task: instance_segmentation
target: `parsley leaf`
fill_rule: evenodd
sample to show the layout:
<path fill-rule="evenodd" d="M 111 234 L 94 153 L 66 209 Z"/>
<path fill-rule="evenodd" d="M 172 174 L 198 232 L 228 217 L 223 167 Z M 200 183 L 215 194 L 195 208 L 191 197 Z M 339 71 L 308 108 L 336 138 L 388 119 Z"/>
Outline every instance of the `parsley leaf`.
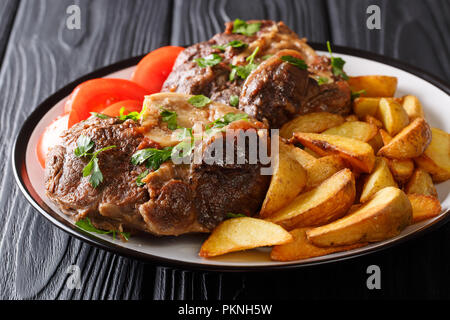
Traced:
<path fill-rule="evenodd" d="M 351 99 L 352 101 L 357 98 L 361 96 L 359 95 L 366 93 L 366 90 L 362 89 L 364 90 L 362 90 L 355 92 L 351 92 Z"/>
<path fill-rule="evenodd" d="M 245 48 L 249 45 L 248 44 L 242 41 L 238 40 L 233 40 L 223 45 L 212 45 L 212 48 L 222 50 L 220 51 L 224 51 L 227 47 L 240 48 Z"/>
<path fill-rule="evenodd" d="M 174 130 L 178 128 L 177 123 L 177 113 L 173 111 L 168 110 L 163 108 L 162 107 L 160 113 L 163 122 L 167 122 L 168 127 L 170 130 Z"/>
<path fill-rule="evenodd" d="M 232 32 L 235 33 L 242 34 L 247 36 L 251 36 L 253 35 L 260 30 L 261 23 L 259 22 L 247 24 L 248 23 L 240 19 L 235 19 L 234 23 L 233 24 L 233 28 Z"/>
<path fill-rule="evenodd" d="M 236 95 L 231 95 L 230 98 L 229 102 L 231 106 L 236 107 L 238 106 L 239 102 L 239 97 Z"/>
<path fill-rule="evenodd" d="M 236 79 L 236 75 L 245 80 L 249 75 L 250 73 L 256 69 L 258 65 L 257 65 L 253 63 L 249 63 L 249 64 L 242 66 L 237 66 L 231 65 L 232 69 L 230 73 L 229 78 L 230 81 L 234 81 Z"/>
<path fill-rule="evenodd" d="M 145 182 L 142 182 L 142 179 L 146 177 L 149 173 L 149 170 L 146 170 L 144 171 L 140 174 L 138 176 L 136 180 L 137 187 L 138 186 L 144 186 L 145 184 Z"/>
<path fill-rule="evenodd" d="M 327 77 L 323 77 L 319 76 L 316 80 L 319 85 L 325 84 L 329 82 L 329 79 Z"/>
<path fill-rule="evenodd" d="M 212 101 L 207 97 L 206 96 L 199 94 L 201 95 L 195 95 L 188 99 L 188 102 L 194 106 L 198 108 L 202 108 L 209 104 Z"/>
<path fill-rule="evenodd" d="M 345 61 L 341 58 L 332 56 L 331 46 L 329 41 L 327 41 L 327 47 L 330 54 L 331 61 L 332 71 L 335 76 L 341 76 L 344 80 L 348 80 L 349 79 L 347 75 L 343 70 L 343 65 L 344 67 Z"/>
<path fill-rule="evenodd" d="M 243 217 L 247 217 L 247 216 L 243 214 L 227 213 L 226 216 L 226 218 L 236 218 Z"/>
<path fill-rule="evenodd" d="M 197 62 L 198 66 L 202 68 L 209 67 L 216 65 L 222 61 L 222 57 L 215 53 L 209 55 L 204 58 L 198 58 L 194 60 Z"/>
<path fill-rule="evenodd" d="M 245 113 L 236 113 L 238 114 L 232 113 L 227 113 L 222 117 L 209 124 L 206 126 L 206 130 L 213 129 L 217 129 L 222 128 L 235 121 L 242 120 L 248 120 L 248 115 Z"/>
<path fill-rule="evenodd" d="M 287 62 L 299 68 L 299 69 L 306 70 L 307 68 L 307 66 L 304 60 L 288 55 L 284 56 L 283 55 L 280 59 L 283 61 Z"/>
<path fill-rule="evenodd" d="M 95 152 L 86 166 L 84 167 L 82 172 L 84 177 L 90 176 L 90 177 L 89 181 L 93 188 L 96 188 L 102 181 L 103 183 L 103 176 L 100 170 L 98 163 L 98 157 L 97 159 L 98 154 L 102 152 L 116 147 L 114 144 L 113 146 L 109 146 L 101 149 Z"/>
<path fill-rule="evenodd" d="M 266 60 L 273 56 L 272 54 L 267 54 L 269 55 L 265 55 L 260 58 L 265 61 Z"/>
<path fill-rule="evenodd" d="M 159 169 L 160 165 L 171 158 L 171 155 L 173 147 L 166 147 L 162 149 L 151 148 L 143 149 L 139 150 L 132 155 L 131 159 L 131 163 L 135 165 L 139 165 L 147 161 L 146 166 L 151 169 L 155 170 Z"/>
<path fill-rule="evenodd" d="M 257 46 L 254 50 L 251 55 L 246 58 L 246 61 L 250 63 L 251 65 L 253 62 L 255 57 L 259 50 L 259 46 Z"/>
<path fill-rule="evenodd" d="M 113 234 L 113 238 L 115 239 L 115 236 L 116 230 L 103 230 L 95 228 L 88 217 L 85 218 L 80 220 L 75 223 L 76 226 L 81 229 L 89 232 L 93 232 L 99 234 Z M 130 236 L 130 234 L 131 233 L 118 231 L 122 236 L 125 240 L 129 240 Z"/>
<path fill-rule="evenodd" d="M 111 118 L 111 117 L 105 114 L 94 112 L 90 112 L 91 115 L 98 118 L 102 119 L 106 119 Z"/>
<path fill-rule="evenodd" d="M 126 108 L 122 107 L 119 112 L 119 120 L 124 121 L 128 119 L 131 119 L 137 122 L 140 119 L 141 113 L 134 111 L 131 112 L 126 115 L 124 113 L 125 109 Z"/>
<path fill-rule="evenodd" d="M 94 145 L 94 143 L 89 137 L 82 135 L 81 134 L 77 140 L 77 146 L 74 151 L 75 156 L 78 157 L 82 157 L 88 155 L 88 151 L 92 149 Z"/>

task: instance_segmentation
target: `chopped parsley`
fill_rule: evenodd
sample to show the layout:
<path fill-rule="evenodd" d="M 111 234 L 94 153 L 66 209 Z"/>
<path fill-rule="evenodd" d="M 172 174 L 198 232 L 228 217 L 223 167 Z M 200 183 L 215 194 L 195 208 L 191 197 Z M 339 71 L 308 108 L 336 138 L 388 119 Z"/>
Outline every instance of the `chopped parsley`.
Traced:
<path fill-rule="evenodd" d="M 87 165 L 84 167 L 82 173 L 83 173 L 83 177 L 87 177 L 90 176 L 89 181 L 93 188 L 96 188 L 102 181 L 103 183 L 103 176 L 98 164 L 98 157 L 97 159 L 98 154 L 104 151 L 115 148 L 117 147 L 114 144 L 113 146 L 109 146 L 101 149 L 92 154 L 87 154 L 87 153 L 84 155 L 91 155 L 91 158 Z"/>
<path fill-rule="evenodd" d="M 252 23 L 248 24 L 247 22 L 240 19 L 235 19 L 234 23 L 233 24 L 233 28 L 232 33 L 242 34 L 246 36 L 252 36 L 257 32 L 260 30 L 261 23 L 259 22 Z"/>
<path fill-rule="evenodd" d="M 222 61 L 222 57 L 219 55 L 215 53 L 209 55 L 204 58 L 199 58 L 195 59 L 195 60 L 199 67 L 203 68 L 208 67 L 210 67 L 216 65 Z"/>
<path fill-rule="evenodd" d="M 93 232 L 99 234 L 112 234 L 114 239 L 117 231 L 126 241 L 130 238 L 130 233 L 113 230 L 100 230 L 93 226 L 89 218 L 87 217 L 85 218 L 80 220 L 75 223 L 75 225 L 81 229 L 89 232 Z"/>
<path fill-rule="evenodd" d="M 149 173 L 149 170 L 146 170 L 144 171 L 140 174 L 138 176 L 136 180 L 136 182 L 137 186 L 141 186 L 145 185 L 145 182 L 142 182 L 142 179 L 146 177 Z"/>
<path fill-rule="evenodd" d="M 283 55 L 280 59 L 283 61 L 287 62 L 299 68 L 299 69 L 306 70 L 307 68 L 307 66 L 304 60 L 288 55 L 284 56 Z"/>
<path fill-rule="evenodd" d="M 316 80 L 319 85 L 325 84 L 329 82 L 329 79 L 326 77 L 319 76 Z"/>
<path fill-rule="evenodd" d="M 248 62 L 251 64 L 253 63 L 254 59 L 260 48 L 258 47 L 260 46 L 257 46 L 252 53 L 252 54 L 247 57 L 246 60 Z"/>
<path fill-rule="evenodd" d="M 351 92 L 351 99 L 352 101 L 357 98 L 361 96 L 359 95 L 366 93 L 366 90 L 362 89 L 364 90 L 362 90 L 355 92 Z"/>
<path fill-rule="evenodd" d="M 249 55 L 246 59 L 247 63 L 249 64 L 239 66 L 231 65 L 232 69 L 230 73 L 229 78 L 230 81 L 234 81 L 236 79 L 236 75 L 245 80 L 248 77 L 250 73 L 256 69 L 258 65 L 254 63 L 254 59 L 259 50 L 259 46 L 254 49 L 254 50 L 251 55 Z"/>
<path fill-rule="evenodd" d="M 227 213 L 226 216 L 226 218 L 236 218 L 243 217 L 247 217 L 247 216 L 243 214 Z"/>
<path fill-rule="evenodd" d="M 82 157 L 88 155 L 88 151 L 89 151 L 94 147 L 94 143 L 89 137 L 82 135 L 81 134 L 77 140 L 77 146 L 74 151 L 75 156 L 78 157 Z"/>
<path fill-rule="evenodd" d="M 222 50 L 220 51 L 224 51 L 227 47 L 240 48 L 245 48 L 249 45 L 248 44 L 242 41 L 238 40 L 233 40 L 223 45 L 213 45 L 212 48 Z"/>
<path fill-rule="evenodd" d="M 227 113 L 222 117 L 209 124 L 206 126 L 206 130 L 213 129 L 217 129 L 222 128 L 235 121 L 242 120 L 248 120 L 248 115 L 245 113 Z"/>
<path fill-rule="evenodd" d="M 177 123 L 177 113 L 173 111 L 168 110 L 163 108 L 162 107 L 160 113 L 163 122 L 167 122 L 167 125 L 170 130 L 175 130 L 178 128 Z"/>
<path fill-rule="evenodd" d="M 162 149 L 151 148 L 143 149 L 139 150 L 132 155 L 131 159 L 131 163 L 135 165 L 139 165 L 145 162 L 147 167 L 153 170 L 159 169 L 160 165 L 171 158 L 171 155 L 173 147 L 166 147 Z"/>
<path fill-rule="evenodd" d="M 236 95 L 231 95 L 230 98 L 229 102 L 231 106 L 236 107 L 238 106 L 239 102 L 239 97 Z"/>
<path fill-rule="evenodd" d="M 140 114 L 139 112 L 133 111 L 129 113 L 126 116 L 124 113 L 125 109 L 126 108 L 122 107 L 119 112 L 119 120 L 124 121 L 128 119 L 130 119 L 135 121 L 138 122 L 142 114 L 142 110 Z"/>
<path fill-rule="evenodd" d="M 188 99 L 188 102 L 195 107 L 200 108 L 202 108 L 211 103 L 211 100 L 207 97 L 206 96 L 199 94 L 201 95 L 195 95 Z"/>
<path fill-rule="evenodd" d="M 347 75 L 344 71 L 343 68 L 345 64 L 345 61 L 341 58 L 337 57 L 333 57 L 331 49 L 331 46 L 329 41 L 327 41 L 327 47 L 330 54 L 331 61 L 332 71 L 335 76 L 339 76 L 343 78 L 344 80 L 348 80 L 349 79 Z"/>
<path fill-rule="evenodd" d="M 91 115 L 98 118 L 103 119 L 107 119 L 111 117 L 105 114 L 94 112 L 90 112 Z"/>
<path fill-rule="evenodd" d="M 260 58 L 265 61 L 266 60 L 273 56 L 274 55 L 269 54 L 267 55 L 265 55 Z"/>

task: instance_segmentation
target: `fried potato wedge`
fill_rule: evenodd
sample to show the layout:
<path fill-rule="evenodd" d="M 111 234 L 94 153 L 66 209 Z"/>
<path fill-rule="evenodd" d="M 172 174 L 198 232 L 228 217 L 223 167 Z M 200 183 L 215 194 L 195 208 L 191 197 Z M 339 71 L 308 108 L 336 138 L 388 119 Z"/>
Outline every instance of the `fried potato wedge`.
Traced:
<path fill-rule="evenodd" d="M 416 169 L 409 180 L 405 187 L 405 192 L 408 194 L 416 194 L 427 195 L 437 197 L 437 192 L 434 184 L 431 177 L 427 172 L 420 169 Z"/>
<path fill-rule="evenodd" d="M 301 165 L 305 168 L 314 162 L 317 158 L 312 155 L 301 148 L 296 147 L 293 149 L 291 149 L 292 155 Z"/>
<path fill-rule="evenodd" d="M 209 237 L 203 244 L 198 255 L 204 257 L 213 257 L 231 252 L 238 251 L 260 247 L 284 244 L 294 240 L 291 234 L 278 225 L 261 219 L 246 217 L 242 217 L 225 220 L 215 228 Z"/>
<path fill-rule="evenodd" d="M 433 182 L 442 182 L 450 179 L 450 135 L 446 132 L 442 130 L 435 128 L 431 128 L 432 136 L 431 142 L 424 152 L 421 156 L 415 159 L 417 166 L 432 175 Z"/>
<path fill-rule="evenodd" d="M 306 259 L 325 255 L 337 252 L 347 251 L 367 245 L 366 243 L 357 244 L 346 246 L 326 247 L 318 247 L 314 245 L 307 240 L 306 233 L 307 228 L 300 228 L 290 231 L 290 232 L 294 240 L 291 242 L 286 244 L 274 246 L 272 249 L 270 257 L 276 261 L 289 261 Z"/>
<path fill-rule="evenodd" d="M 380 190 L 386 187 L 392 186 L 397 188 L 397 184 L 394 179 L 388 166 L 386 159 L 378 157 L 376 163 L 374 171 L 366 178 L 360 199 L 361 203 L 367 202 L 372 196 Z"/>
<path fill-rule="evenodd" d="M 382 138 L 379 131 L 371 140 L 367 142 L 372 148 L 376 154 L 380 148 L 384 146 Z"/>
<path fill-rule="evenodd" d="M 416 223 L 439 215 L 442 209 L 439 201 L 436 197 L 427 195 L 413 194 L 407 194 L 408 198 L 410 201 L 413 210 L 413 214 L 412 223 Z"/>
<path fill-rule="evenodd" d="M 404 192 L 397 188 L 393 187 L 386 187 L 375 194 L 373 198 L 351 214 L 344 217 L 329 224 L 311 229 L 306 231 L 307 239 L 316 246 L 324 247 L 350 245 L 363 242 L 372 242 L 381 241 L 396 236 L 406 227 L 412 222 L 412 207 L 408 198 Z"/>
<path fill-rule="evenodd" d="M 362 172 L 371 172 L 375 162 L 375 156 L 372 147 L 368 144 L 359 140 L 340 136 L 332 135 L 309 133 L 298 133 L 294 133 L 294 140 L 298 141 L 318 154 L 322 156 L 335 154 L 340 156 L 347 161 L 356 169 Z"/>
<path fill-rule="evenodd" d="M 350 114 L 352 115 L 347 115 L 349 116 L 345 117 L 345 121 L 349 122 L 353 121 L 357 121 L 359 120 L 357 116 L 354 114 Z"/>
<path fill-rule="evenodd" d="M 424 112 L 421 104 L 417 97 L 412 95 L 408 95 L 403 97 L 403 102 L 402 106 L 408 115 L 410 120 L 412 121 L 416 118 L 420 117 L 424 118 Z"/>
<path fill-rule="evenodd" d="M 376 115 L 378 119 L 382 122 L 384 127 L 388 133 L 392 136 L 396 134 L 409 124 L 409 119 L 408 115 L 401 105 L 395 101 L 381 98 L 379 103 L 379 107 Z"/>
<path fill-rule="evenodd" d="M 292 120 L 283 125 L 280 131 L 280 136 L 287 139 L 291 138 L 294 132 L 302 132 L 319 133 L 330 128 L 341 124 L 345 121 L 344 117 L 339 115 L 326 112 L 318 112 L 314 113 L 311 113 L 298 116 Z"/>
<path fill-rule="evenodd" d="M 422 118 L 416 118 L 387 144 L 378 151 L 378 155 L 396 159 L 406 159 L 418 157 L 426 150 L 432 140 L 432 131 L 426 121 Z M 448 139 L 448 134 L 444 132 L 446 134 Z"/>
<path fill-rule="evenodd" d="M 364 90 L 366 91 L 360 95 L 366 97 L 393 97 L 396 91 L 397 87 L 397 78 L 391 76 L 371 75 L 366 76 L 358 76 L 349 78 L 348 83 L 353 93 L 359 91 Z"/>
<path fill-rule="evenodd" d="M 405 183 L 406 183 L 413 173 L 414 171 L 414 164 L 413 160 L 409 159 L 393 159 L 385 158 L 389 167 L 390 170 L 393 176 L 396 181 L 403 185 Z"/>
<path fill-rule="evenodd" d="M 353 102 L 353 112 L 361 119 L 368 115 L 373 116 L 375 116 L 377 112 L 380 98 L 376 98 L 358 97 Z"/>
<path fill-rule="evenodd" d="M 322 134 L 336 135 L 356 139 L 361 141 L 366 142 L 370 141 L 378 132 L 377 128 L 374 124 L 370 124 L 365 122 L 357 121 L 353 121 L 349 122 L 345 122 L 338 126 L 325 130 Z"/>
<path fill-rule="evenodd" d="M 379 132 L 380 134 L 384 145 L 386 145 L 393 139 L 392 136 L 383 129 L 380 129 Z"/>
<path fill-rule="evenodd" d="M 325 224 L 338 218 L 345 214 L 354 202 L 355 196 L 355 180 L 352 172 L 348 169 L 343 169 L 323 182 L 317 187 L 307 192 L 301 194 L 288 205 L 270 217 L 268 221 L 278 224 L 289 230 L 299 227 L 315 226 Z"/>
<path fill-rule="evenodd" d="M 367 115 L 363 118 L 364 122 L 375 125 L 378 129 L 379 129 L 383 127 L 383 123 L 379 120 L 373 116 L 369 115 Z"/>
<path fill-rule="evenodd" d="M 289 145 L 279 140 L 279 151 L 275 161 L 275 166 L 271 181 L 260 212 L 261 217 L 268 217 L 288 204 L 302 191 L 306 184 L 307 180 L 307 176 L 306 171 L 294 155 L 295 149 L 299 149 L 292 145 Z"/>
<path fill-rule="evenodd" d="M 337 155 L 332 155 L 316 159 L 311 163 L 305 167 L 307 174 L 307 179 L 306 190 L 309 190 L 317 186 L 325 180 L 332 176 L 332 175 L 345 168 L 346 168 L 346 164 L 342 158 Z"/>

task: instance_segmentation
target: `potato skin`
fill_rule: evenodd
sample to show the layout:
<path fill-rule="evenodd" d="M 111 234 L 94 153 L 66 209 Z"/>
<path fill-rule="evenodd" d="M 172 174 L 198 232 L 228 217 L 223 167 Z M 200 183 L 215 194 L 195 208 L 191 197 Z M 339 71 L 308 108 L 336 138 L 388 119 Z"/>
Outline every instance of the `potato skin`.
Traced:
<path fill-rule="evenodd" d="M 378 155 L 389 158 L 400 159 L 406 159 L 415 158 L 421 155 L 426 149 L 430 143 L 432 138 L 432 133 L 430 127 L 423 118 L 417 118 L 412 122 L 399 133 L 386 145 L 378 151 Z"/>
<path fill-rule="evenodd" d="M 286 139 L 291 138 L 294 132 L 302 132 L 319 133 L 328 129 L 339 125 L 345 122 L 345 118 L 339 115 L 326 112 L 316 112 L 298 116 L 295 118 L 284 124 L 280 130 L 280 136 Z"/>
<path fill-rule="evenodd" d="M 412 223 L 416 223 L 439 215 L 442 209 L 439 201 L 436 197 L 427 195 L 412 194 L 408 194 L 408 197 L 411 203 L 413 210 L 413 218 Z"/>
<path fill-rule="evenodd" d="M 362 90 L 366 91 L 360 95 L 363 97 L 393 97 L 397 88 L 397 77 L 377 75 L 370 75 L 366 76 L 358 76 L 349 78 L 348 83 L 353 93 Z"/>
<path fill-rule="evenodd" d="M 420 169 L 416 169 L 405 187 L 405 192 L 408 194 L 419 194 L 432 196 L 437 197 L 438 195 L 436 189 L 434 185 L 431 176 L 427 172 Z"/>
<path fill-rule="evenodd" d="M 393 187 L 387 187 L 377 192 L 371 200 L 351 214 L 329 224 L 308 230 L 307 235 L 308 240 L 317 246 L 323 247 L 349 245 L 364 242 L 373 242 L 380 241 L 391 238 L 398 235 L 403 229 L 411 223 L 412 219 L 412 207 L 408 198 L 404 192 L 397 188 Z"/>

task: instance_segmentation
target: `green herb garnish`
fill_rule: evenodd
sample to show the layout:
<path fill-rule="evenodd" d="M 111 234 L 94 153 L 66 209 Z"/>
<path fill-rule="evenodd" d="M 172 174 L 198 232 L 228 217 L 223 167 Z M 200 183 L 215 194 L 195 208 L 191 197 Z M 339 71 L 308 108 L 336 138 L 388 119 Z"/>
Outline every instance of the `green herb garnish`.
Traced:
<path fill-rule="evenodd" d="M 101 149 L 92 154 L 87 154 L 87 153 L 84 155 L 91 155 L 91 158 L 87 165 L 84 167 L 82 172 L 84 177 L 90 176 L 89 181 L 93 188 L 96 188 L 102 181 L 103 183 L 103 176 L 98 164 L 98 157 L 97 159 L 98 154 L 102 152 L 116 147 L 114 144 L 113 146 L 109 146 Z"/>
<path fill-rule="evenodd" d="M 188 101 L 189 103 L 198 108 L 202 108 L 211 103 L 211 100 L 207 97 L 203 95 L 195 95 L 188 99 Z"/>
<path fill-rule="evenodd" d="M 98 118 L 102 119 L 106 119 L 111 118 L 110 116 L 100 113 L 94 112 L 90 112 L 91 115 Z"/>
<path fill-rule="evenodd" d="M 316 80 L 319 85 L 325 84 L 329 82 L 329 79 L 327 77 L 323 77 L 319 76 Z"/>
<path fill-rule="evenodd" d="M 253 64 L 254 59 L 259 50 L 259 46 L 257 46 L 254 50 L 251 55 L 246 58 L 246 61 L 250 63 L 251 64 Z"/>
<path fill-rule="evenodd" d="M 85 218 L 80 220 L 75 223 L 75 225 L 81 229 L 89 232 L 93 232 L 99 234 L 113 234 L 113 238 L 115 239 L 115 232 L 119 232 L 126 241 L 130 238 L 130 233 L 113 230 L 100 230 L 93 226 L 89 218 L 87 217 Z"/>
<path fill-rule="evenodd" d="M 131 159 L 131 163 L 135 165 L 139 165 L 145 162 L 147 167 L 153 170 L 159 169 L 160 165 L 171 158 L 171 155 L 173 147 L 166 147 L 162 149 L 151 148 L 143 149 L 139 150 L 132 155 Z"/>
<path fill-rule="evenodd" d="M 146 177 L 149 173 L 149 170 L 146 170 L 144 171 L 140 174 L 138 176 L 136 180 L 136 182 L 137 186 L 141 186 L 145 185 L 145 182 L 142 182 L 142 179 Z"/>
<path fill-rule="evenodd" d="M 245 48 L 249 45 L 248 44 L 242 41 L 238 40 L 234 40 L 227 43 L 228 44 L 220 45 L 212 45 L 212 48 L 222 50 L 220 51 L 224 51 L 227 47 L 240 48 Z"/>
<path fill-rule="evenodd" d="M 361 96 L 359 95 L 366 93 L 366 90 L 362 89 L 364 90 L 362 90 L 355 92 L 351 92 L 351 99 L 352 101 L 357 98 Z"/>
<path fill-rule="evenodd" d="M 119 112 L 119 120 L 124 121 L 128 119 L 129 119 L 133 120 L 137 122 L 140 118 L 142 114 L 135 111 L 133 111 L 131 112 L 126 115 L 124 113 L 126 108 L 122 107 Z"/>
<path fill-rule="evenodd" d="M 230 73 L 229 78 L 230 81 L 234 81 L 236 78 L 236 76 L 238 76 L 243 79 L 245 80 L 249 75 L 250 73 L 256 69 L 258 65 L 257 65 L 253 63 L 249 63 L 249 64 L 241 66 L 237 66 L 231 65 L 232 69 Z"/>
<path fill-rule="evenodd" d="M 247 217 L 247 216 L 243 214 L 227 213 L 226 216 L 226 218 L 236 218 L 243 217 Z"/>
<path fill-rule="evenodd" d="M 82 157 L 87 155 L 90 150 L 94 147 L 94 143 L 89 137 L 82 135 L 81 134 L 77 140 L 77 146 L 74 151 L 75 156 L 78 157 Z"/>
<path fill-rule="evenodd" d="M 209 124 L 206 126 L 206 130 L 213 129 L 217 129 L 222 128 L 235 121 L 242 120 L 248 120 L 248 115 L 245 113 L 227 113 L 222 117 Z"/>
<path fill-rule="evenodd" d="M 240 19 L 235 19 L 234 23 L 233 24 L 233 28 L 232 32 L 234 33 L 241 34 L 248 36 L 252 36 L 253 35 L 260 30 L 261 23 L 259 22 L 258 22 L 247 24 L 247 22 Z"/>
<path fill-rule="evenodd" d="M 284 56 L 283 55 L 280 59 L 283 61 L 287 62 L 299 68 L 299 69 L 306 70 L 307 68 L 307 66 L 304 60 L 288 55 Z"/>
<path fill-rule="evenodd" d="M 178 128 L 177 123 L 177 113 L 173 111 L 168 110 L 163 108 L 162 107 L 160 113 L 163 122 L 167 122 L 167 125 L 170 130 L 174 130 Z"/>
<path fill-rule="evenodd" d="M 239 97 L 236 95 L 231 95 L 230 98 L 229 102 L 231 106 L 236 107 L 238 106 L 239 102 Z"/>
<path fill-rule="evenodd" d="M 197 62 L 198 66 L 202 68 L 209 67 L 216 65 L 222 61 L 222 57 L 215 53 L 209 55 L 204 58 L 198 58 L 194 60 Z"/>
<path fill-rule="evenodd" d="M 273 56 L 274 55 L 269 54 L 267 55 L 265 55 L 260 58 L 265 61 L 266 60 Z"/>
<path fill-rule="evenodd" d="M 332 71 L 335 76 L 339 76 L 343 78 L 344 80 L 348 80 L 349 79 L 347 75 L 343 70 L 343 68 L 346 62 L 341 58 L 332 56 L 331 46 L 329 41 L 327 41 L 327 47 L 330 54 L 331 61 Z"/>

